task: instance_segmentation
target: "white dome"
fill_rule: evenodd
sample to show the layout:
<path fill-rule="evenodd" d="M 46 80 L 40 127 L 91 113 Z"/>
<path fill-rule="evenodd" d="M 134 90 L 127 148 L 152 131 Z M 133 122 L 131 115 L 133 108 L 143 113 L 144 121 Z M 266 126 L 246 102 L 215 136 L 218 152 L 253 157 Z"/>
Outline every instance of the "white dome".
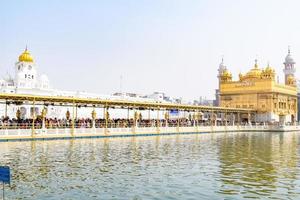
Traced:
<path fill-rule="evenodd" d="M 288 54 L 285 59 L 285 63 L 288 64 L 295 64 L 295 62 L 291 55 L 290 48 L 288 50 Z"/>
<path fill-rule="evenodd" d="M 222 61 L 219 65 L 219 66 L 218 70 L 219 74 L 223 74 L 221 73 L 227 69 L 227 68 L 224 64 L 223 59 L 222 57 Z"/>
<path fill-rule="evenodd" d="M 288 54 L 285 59 L 285 62 L 288 63 L 295 63 L 294 60 L 290 54 Z"/>

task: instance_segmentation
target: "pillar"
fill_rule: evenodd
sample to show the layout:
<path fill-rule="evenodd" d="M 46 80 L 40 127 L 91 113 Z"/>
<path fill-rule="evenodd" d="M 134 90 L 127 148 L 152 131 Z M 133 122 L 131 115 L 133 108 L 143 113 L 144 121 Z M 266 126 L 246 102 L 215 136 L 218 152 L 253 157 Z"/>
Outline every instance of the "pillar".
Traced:
<path fill-rule="evenodd" d="M 214 114 L 213 118 L 214 120 L 214 126 L 217 126 L 217 114 Z"/>
<path fill-rule="evenodd" d="M 94 108 L 91 114 L 92 118 L 92 128 L 95 129 L 96 127 L 96 121 L 95 123 L 97 113 L 96 112 Z"/>
<path fill-rule="evenodd" d="M 159 134 L 160 130 L 160 119 L 159 115 L 160 107 L 158 107 L 157 112 L 157 131 Z"/>
<path fill-rule="evenodd" d="M 129 106 L 127 109 L 127 120 L 129 120 Z"/>
<path fill-rule="evenodd" d="M 42 118 L 42 129 L 46 129 L 45 119 L 46 117 L 47 111 L 45 107 L 44 107 L 41 114 Z"/>
<path fill-rule="evenodd" d="M 148 119 L 150 122 L 150 115 L 151 109 L 149 107 L 148 114 Z"/>
<path fill-rule="evenodd" d="M 178 112 L 177 123 L 177 132 L 179 132 L 180 122 L 180 112 L 178 108 Z"/>
<path fill-rule="evenodd" d="M 33 106 L 32 121 L 32 131 L 31 136 L 34 137 L 35 135 L 35 99 L 33 99 Z"/>
<path fill-rule="evenodd" d="M 72 138 L 74 136 L 75 132 L 75 101 L 73 101 L 72 108 L 72 119 L 71 128 L 71 132 Z"/>
<path fill-rule="evenodd" d="M 231 125 L 234 126 L 235 126 L 235 114 L 233 112 L 231 115 L 231 123 L 232 121 Z"/>
<path fill-rule="evenodd" d="M 249 111 L 248 116 L 248 123 L 251 127 L 252 124 L 251 123 L 251 115 Z"/>
<path fill-rule="evenodd" d="M 138 128 L 138 112 L 136 111 L 134 111 L 134 128 Z"/>
<path fill-rule="evenodd" d="M 78 116 L 78 106 L 76 104 L 75 113 L 75 120 L 77 120 Z"/>
<path fill-rule="evenodd" d="M 6 99 L 5 106 L 5 118 L 7 118 L 8 104 Z"/>
<path fill-rule="evenodd" d="M 216 115 L 212 110 L 211 113 L 211 126 L 216 126 L 216 125 L 217 119 L 216 121 L 217 117 Z"/>
<path fill-rule="evenodd" d="M 108 130 L 108 124 L 109 116 L 108 107 L 106 107 L 105 110 L 105 134 L 107 134 Z"/>
<path fill-rule="evenodd" d="M 21 113 L 19 107 L 16 112 L 16 117 L 19 121 L 21 118 Z"/>
<path fill-rule="evenodd" d="M 166 127 L 168 127 L 168 124 L 169 114 L 167 110 L 165 110 L 165 117 L 164 115 L 166 123 Z"/>
<path fill-rule="evenodd" d="M 213 125 L 213 111 L 211 111 L 210 116 L 210 121 L 212 127 Z"/>
<path fill-rule="evenodd" d="M 138 126 L 141 127 L 142 115 L 141 111 L 140 113 L 139 111 L 138 118 Z"/>

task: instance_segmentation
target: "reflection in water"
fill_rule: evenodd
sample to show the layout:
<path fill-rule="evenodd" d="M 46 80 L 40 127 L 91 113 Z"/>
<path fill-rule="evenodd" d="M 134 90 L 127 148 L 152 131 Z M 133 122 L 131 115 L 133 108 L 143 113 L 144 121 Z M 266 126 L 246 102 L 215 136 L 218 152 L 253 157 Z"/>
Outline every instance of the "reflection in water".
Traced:
<path fill-rule="evenodd" d="M 288 133 L 272 134 L 264 134 L 258 133 L 256 134 L 239 134 L 233 137 L 229 136 L 229 137 L 220 138 L 219 152 L 220 164 L 220 181 L 222 181 L 220 192 L 222 194 L 239 194 L 244 197 L 258 198 L 262 196 L 279 197 L 284 198 L 287 193 L 292 197 L 294 197 L 300 194 L 299 183 L 296 183 L 299 170 L 297 167 L 299 157 L 298 152 L 298 138 L 297 134 Z"/>
<path fill-rule="evenodd" d="M 9 165 L 13 171 L 13 180 L 11 188 L 7 193 L 9 199 L 156 199 L 222 199 L 260 198 L 265 197 L 285 199 L 296 199 L 300 198 L 299 163 L 299 148 L 298 144 L 300 135 L 296 133 L 273 134 L 269 133 L 234 133 L 230 134 L 212 134 L 145 137 L 93 139 L 50 141 L 20 142 L 0 143 L 0 165 Z"/>

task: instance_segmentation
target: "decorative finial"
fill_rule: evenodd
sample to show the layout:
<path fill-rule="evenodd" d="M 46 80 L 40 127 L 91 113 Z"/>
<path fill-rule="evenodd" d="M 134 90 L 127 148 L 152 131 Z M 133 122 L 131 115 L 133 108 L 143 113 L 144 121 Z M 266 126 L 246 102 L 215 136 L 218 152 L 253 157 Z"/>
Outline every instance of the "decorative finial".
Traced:
<path fill-rule="evenodd" d="M 267 63 L 267 67 L 270 67 L 270 62 L 268 61 Z"/>
<path fill-rule="evenodd" d="M 222 62 L 223 64 L 224 59 L 224 55 L 222 55 L 222 60 L 221 58 Z"/>
<path fill-rule="evenodd" d="M 27 51 L 27 43 L 26 46 L 25 51 Z"/>
<path fill-rule="evenodd" d="M 288 45 L 288 54 L 290 54 L 290 45 Z"/>
<path fill-rule="evenodd" d="M 257 58 L 255 59 L 255 63 L 254 67 L 257 68 L 258 68 L 258 66 L 257 62 L 258 62 Z"/>

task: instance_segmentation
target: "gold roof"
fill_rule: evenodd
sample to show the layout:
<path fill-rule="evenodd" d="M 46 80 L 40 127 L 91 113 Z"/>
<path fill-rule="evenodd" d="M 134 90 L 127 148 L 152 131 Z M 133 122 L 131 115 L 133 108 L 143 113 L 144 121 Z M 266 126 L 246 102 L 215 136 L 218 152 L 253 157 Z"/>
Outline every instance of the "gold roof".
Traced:
<path fill-rule="evenodd" d="M 265 69 L 266 72 L 274 72 L 275 70 L 268 65 Z"/>
<path fill-rule="evenodd" d="M 266 77 L 269 77 L 267 76 L 274 78 L 275 76 L 275 70 L 271 67 L 269 66 L 269 62 L 268 65 L 262 72 L 262 75 Z"/>
<path fill-rule="evenodd" d="M 294 86 L 296 86 L 296 81 L 294 76 L 292 75 L 288 75 L 287 80 L 287 85 Z"/>
<path fill-rule="evenodd" d="M 228 71 L 230 70 L 225 69 L 222 74 L 223 77 L 232 77 L 232 74 Z"/>
<path fill-rule="evenodd" d="M 249 71 L 246 75 L 247 78 L 260 78 L 262 73 L 262 70 L 258 68 L 257 61 L 256 59 L 255 62 L 254 68 Z"/>
<path fill-rule="evenodd" d="M 27 49 L 27 46 L 25 50 L 19 57 L 19 62 L 34 62 L 33 59 L 33 58 L 30 53 Z"/>
<path fill-rule="evenodd" d="M 221 77 L 221 81 L 224 82 L 232 81 L 232 74 L 229 72 L 230 71 L 226 69 L 222 72 Z"/>

